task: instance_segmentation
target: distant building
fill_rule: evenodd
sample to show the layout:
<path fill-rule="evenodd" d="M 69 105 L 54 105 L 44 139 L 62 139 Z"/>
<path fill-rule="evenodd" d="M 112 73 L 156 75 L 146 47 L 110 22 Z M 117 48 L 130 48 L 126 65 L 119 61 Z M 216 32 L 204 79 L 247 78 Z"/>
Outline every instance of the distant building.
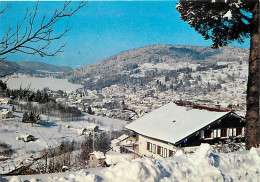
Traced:
<path fill-rule="evenodd" d="M 1 116 L 2 120 L 3 119 L 13 118 L 13 111 L 10 111 L 6 109 L 2 109 Z"/>
<path fill-rule="evenodd" d="M 88 168 L 103 167 L 105 166 L 105 160 L 106 158 L 104 153 L 103 152 L 95 151 L 91 153 L 90 152 L 90 157 L 88 166 L 90 167 Z"/>
<path fill-rule="evenodd" d="M 244 132 L 245 122 L 244 118 L 231 111 L 227 112 L 214 112 L 206 110 L 202 110 L 179 106 L 173 103 L 169 103 L 125 126 L 127 128 L 137 133 L 139 141 L 139 154 L 142 155 L 156 157 L 170 157 L 177 151 L 179 147 L 183 148 L 187 152 L 193 151 L 198 146 L 202 143 L 208 143 L 212 145 L 220 142 L 224 142 L 228 139 L 233 139 L 239 142 L 244 142 Z"/>
<path fill-rule="evenodd" d="M 93 124 L 89 126 L 88 125 L 87 130 L 90 132 L 98 132 L 99 131 L 99 127 L 97 125 Z"/>
<path fill-rule="evenodd" d="M 33 135 L 29 135 L 25 134 L 27 135 L 23 135 L 19 137 L 18 136 L 18 140 L 24 140 L 22 141 L 26 142 L 34 141 L 34 136 Z"/>
<path fill-rule="evenodd" d="M 135 150 L 133 150 L 138 148 L 138 145 L 136 143 L 136 138 L 133 137 L 129 135 L 124 134 L 119 137 L 111 141 L 110 150 L 109 149 L 108 153 L 133 153 L 138 152 Z"/>
<path fill-rule="evenodd" d="M 3 98 L 1 99 L 0 100 L 1 104 L 8 105 L 9 105 L 11 100 L 8 98 Z"/>
<path fill-rule="evenodd" d="M 79 128 L 77 131 L 78 134 L 81 135 L 89 135 L 89 133 L 87 129 L 88 128 Z"/>
<path fill-rule="evenodd" d="M 124 134 L 122 135 L 121 136 L 117 138 L 112 140 L 111 142 L 111 146 L 120 146 L 120 143 L 125 140 L 129 138 L 131 136 Z"/>

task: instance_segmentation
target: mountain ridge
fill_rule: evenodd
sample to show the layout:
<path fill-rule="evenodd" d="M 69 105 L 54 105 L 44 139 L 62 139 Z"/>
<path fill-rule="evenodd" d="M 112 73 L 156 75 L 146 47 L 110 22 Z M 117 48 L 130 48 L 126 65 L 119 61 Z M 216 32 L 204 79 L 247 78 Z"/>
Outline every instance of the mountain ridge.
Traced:
<path fill-rule="evenodd" d="M 218 49 L 213 49 L 209 47 L 196 46 L 170 45 L 164 45 L 158 44 L 156 45 L 151 45 L 130 50 L 124 51 L 109 57 L 88 65 L 78 68 L 73 69 L 73 70 L 66 74 L 66 77 L 70 79 L 74 83 L 79 83 L 84 85 L 88 88 L 88 86 L 94 84 L 90 82 L 112 82 L 116 84 L 117 80 L 121 80 L 120 76 L 124 78 L 128 71 L 129 72 L 128 76 L 135 72 L 139 72 L 142 67 L 148 65 L 160 65 L 171 68 L 175 66 L 180 62 L 185 63 L 196 63 L 204 65 L 207 64 L 212 64 L 218 62 L 224 62 L 243 61 L 248 60 L 249 51 L 250 50 L 236 47 L 225 47 Z M 104 86 L 108 86 L 111 84 L 106 84 Z"/>
<path fill-rule="evenodd" d="M 72 70 L 72 68 L 64 66 L 58 66 L 46 63 L 37 62 L 29 61 L 20 62 L 6 61 L 0 61 L 0 66 L 1 68 L 0 73 L 1 75 L 6 74 L 15 73 L 30 74 L 34 74 L 38 75 L 42 74 L 53 73 L 67 72 Z"/>

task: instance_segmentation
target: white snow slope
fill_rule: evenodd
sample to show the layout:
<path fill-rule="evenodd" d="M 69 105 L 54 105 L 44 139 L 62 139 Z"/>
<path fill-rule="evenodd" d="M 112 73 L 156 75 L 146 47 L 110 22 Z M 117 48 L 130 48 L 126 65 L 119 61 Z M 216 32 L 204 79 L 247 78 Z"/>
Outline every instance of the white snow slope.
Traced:
<path fill-rule="evenodd" d="M 124 160 L 116 165 L 100 170 L 96 173 L 82 171 L 71 173 L 61 176 L 61 172 L 55 177 L 40 178 L 42 175 L 31 176 L 31 178 L 20 176 L 10 178 L 12 182 L 19 182 L 25 180 L 32 182 L 35 181 L 47 181 L 89 182 L 93 181 L 97 182 L 101 181 L 114 182 L 120 182 L 124 181 L 131 182 L 152 182 L 189 181 L 193 182 L 202 181 L 206 182 L 217 181 L 224 181 L 229 182 L 233 181 L 260 182 L 260 150 L 253 148 L 249 151 L 245 151 L 223 154 L 217 154 L 210 152 L 210 146 L 207 144 L 202 144 L 194 154 L 184 155 L 181 151 L 177 152 L 175 156 L 165 159 L 159 159 L 141 158 L 133 160 Z"/>

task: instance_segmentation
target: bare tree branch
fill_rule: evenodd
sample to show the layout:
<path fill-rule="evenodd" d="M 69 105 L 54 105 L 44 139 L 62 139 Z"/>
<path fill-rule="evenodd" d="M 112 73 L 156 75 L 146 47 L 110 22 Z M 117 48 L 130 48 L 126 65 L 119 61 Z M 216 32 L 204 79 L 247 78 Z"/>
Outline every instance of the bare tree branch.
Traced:
<path fill-rule="evenodd" d="M 10 9 L 10 4 L 6 4 L 5 8 L 1 10 L 0 9 L 0 14 L 3 14 L 9 7 Z"/>
<path fill-rule="evenodd" d="M 66 2 L 61 10 L 55 9 L 54 13 L 50 19 L 46 19 L 46 16 L 43 16 L 40 22 L 40 25 L 36 25 L 35 21 L 38 17 L 37 18 L 37 14 L 39 2 L 37 2 L 36 6 L 33 13 L 28 16 L 28 8 L 21 23 L 18 23 L 15 29 L 9 27 L 6 34 L 0 42 L 0 56 L 3 56 L 9 53 L 13 53 L 20 52 L 26 54 L 34 55 L 37 54 L 43 57 L 48 56 L 54 56 L 61 52 L 65 45 L 60 46 L 56 50 L 52 51 L 48 51 L 48 47 L 49 48 L 53 41 L 58 40 L 65 36 L 67 32 L 72 28 L 67 25 L 63 32 L 54 35 L 55 30 L 54 29 L 54 25 L 62 19 L 69 17 L 75 14 L 79 9 L 83 8 L 86 4 L 86 2 L 80 2 L 74 10 L 73 8 L 69 9 L 71 2 L 72 1 Z M 0 12 L 5 13 L 4 12 L 9 6 Z M 0 57 L 0 60 L 6 59 L 4 57 Z M 24 24 L 27 23 L 27 26 Z"/>

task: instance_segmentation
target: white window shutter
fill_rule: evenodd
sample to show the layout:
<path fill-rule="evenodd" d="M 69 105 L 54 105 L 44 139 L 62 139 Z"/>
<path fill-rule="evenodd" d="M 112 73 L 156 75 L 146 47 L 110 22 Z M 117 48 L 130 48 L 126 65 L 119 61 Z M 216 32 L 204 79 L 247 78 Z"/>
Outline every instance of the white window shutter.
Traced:
<path fill-rule="evenodd" d="M 217 136 L 217 132 L 216 128 L 213 132 L 213 137 L 216 138 Z"/>
<path fill-rule="evenodd" d="M 242 129 L 242 136 L 244 136 L 244 126 Z"/>
<path fill-rule="evenodd" d="M 229 135 L 227 136 L 232 136 L 232 130 L 234 129 L 230 128 L 229 129 Z"/>
<path fill-rule="evenodd" d="M 164 148 L 164 158 L 167 158 L 167 150 L 168 149 Z"/>
<path fill-rule="evenodd" d="M 157 145 L 153 144 L 153 153 L 156 153 L 156 146 Z"/>
<path fill-rule="evenodd" d="M 221 129 L 218 129 L 218 137 L 222 136 L 221 135 Z"/>
<path fill-rule="evenodd" d="M 236 136 L 236 128 L 233 128 L 233 136 Z"/>

